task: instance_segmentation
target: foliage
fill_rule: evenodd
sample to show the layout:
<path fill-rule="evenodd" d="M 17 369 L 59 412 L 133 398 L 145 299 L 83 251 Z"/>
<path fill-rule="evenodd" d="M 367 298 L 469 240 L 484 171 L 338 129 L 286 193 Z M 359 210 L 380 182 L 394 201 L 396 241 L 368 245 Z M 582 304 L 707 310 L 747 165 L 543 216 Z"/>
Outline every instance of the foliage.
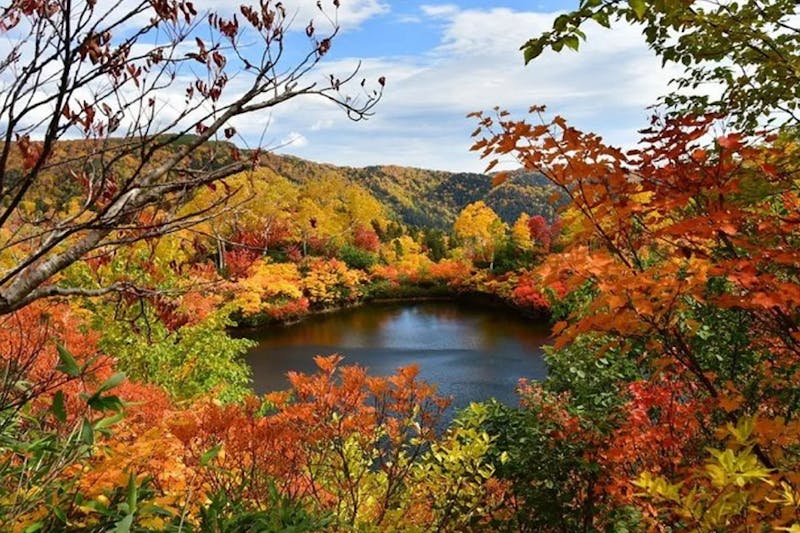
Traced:
<path fill-rule="evenodd" d="M 249 369 L 241 358 L 252 344 L 250 340 L 230 338 L 225 329 L 230 324 L 223 313 L 217 313 L 197 324 L 184 326 L 175 331 L 170 331 L 155 317 L 141 318 L 133 322 L 119 321 L 104 325 L 104 334 L 98 345 L 106 352 L 115 354 L 116 363 L 132 380 L 160 385 L 175 399 L 190 399 L 213 391 L 220 399 L 231 400 L 240 398 L 246 393 L 249 382 Z M 142 334 L 142 328 L 147 328 L 146 334 Z"/>
<path fill-rule="evenodd" d="M 601 474 L 592 455 L 595 443 L 587 433 L 590 429 L 581 426 L 580 419 L 567 411 L 565 396 L 555 396 L 537 387 L 526 385 L 523 395 L 524 407 L 513 408 L 494 402 L 489 402 L 462 414 L 457 424 L 476 424 L 489 435 L 493 442 L 489 457 L 499 480 L 507 484 L 504 504 L 511 513 L 506 520 L 494 525 L 495 530 L 516 531 L 583 531 L 600 509 L 594 488 Z"/>
<path fill-rule="evenodd" d="M 791 479 L 784 479 L 777 484 L 772 481 L 771 471 L 763 465 L 753 451 L 755 441 L 751 439 L 755 425 L 752 418 L 742 418 L 735 427 L 730 423 L 725 429 L 733 442 L 724 449 L 709 449 L 706 462 L 694 472 L 687 486 L 671 483 L 665 476 L 654 476 L 647 472 L 642 473 L 635 483 L 642 492 L 641 496 L 658 505 L 652 508 L 648 519 L 654 523 L 670 522 L 692 531 L 710 531 L 726 528 L 743 529 L 760 522 L 763 516 L 779 514 L 786 519 L 797 518 L 797 492 Z M 789 532 L 793 528 L 781 528 Z"/>
<path fill-rule="evenodd" d="M 96 441 L 102 438 L 122 417 L 123 402 L 114 391 L 125 378 L 123 374 L 113 373 L 109 360 L 95 352 L 96 333 L 89 329 L 84 318 L 66 306 L 44 306 L 35 304 L 4 317 L 0 332 L 0 352 L 3 356 L 3 379 L 0 391 L 0 527 L 5 530 L 42 529 L 49 523 L 64 524 L 65 510 L 73 505 L 79 491 L 72 474 L 87 463 Z"/>
<path fill-rule="evenodd" d="M 331 525 L 331 515 L 315 516 L 307 511 L 300 503 L 278 493 L 273 485 L 269 489 L 269 494 L 272 501 L 267 505 L 265 510 L 253 511 L 248 508 L 247 504 L 238 500 L 231 500 L 228 494 L 220 493 L 212 496 L 210 505 L 200 511 L 200 524 L 195 528 L 188 526 L 185 531 L 224 533 L 258 533 L 267 531 L 278 533 L 298 533 L 323 531 Z"/>
<path fill-rule="evenodd" d="M 531 107 L 535 122 L 516 120 L 499 108 L 491 115 L 477 114 L 480 138 L 473 147 L 487 157 L 515 156 L 529 172 L 540 172 L 569 199 L 564 246 L 535 270 L 543 285 L 558 284 L 565 297 L 554 305 L 556 345 L 549 355 L 552 377 L 542 386 L 559 392 L 559 398 L 545 398 L 544 405 L 576 417 L 581 430 L 572 430 L 583 458 L 592 460 L 578 471 L 599 470 L 593 492 L 604 507 L 592 520 L 595 527 L 633 505 L 647 530 L 736 531 L 797 529 L 798 515 L 794 497 L 800 435 L 790 421 L 796 416 L 797 398 L 798 237 L 796 216 L 798 197 L 794 76 L 798 35 L 792 19 L 796 6 L 784 3 L 582 2 L 578 10 L 555 19 L 554 30 L 525 44 L 527 60 L 549 48 L 578 47 L 582 24 L 591 18 L 606 26 L 613 17 L 642 24 L 647 41 L 665 61 L 681 61 L 688 69 L 678 91 L 718 80 L 724 89 L 717 101 L 692 92 L 665 96 L 666 118 L 654 117 L 637 149 L 626 153 L 568 125 L 562 117 L 544 119 L 544 107 Z M 772 117 L 783 126 L 763 133 L 754 127 L 763 117 Z M 738 132 L 715 133 L 722 123 L 743 128 Z M 546 236 L 546 221 L 538 220 L 533 232 Z M 550 445 L 560 445 L 564 436 L 558 435 Z M 522 428 L 537 427 L 529 420 Z"/>
<path fill-rule="evenodd" d="M 460 213 L 453 226 L 454 233 L 464 244 L 474 261 L 485 263 L 489 265 L 490 271 L 493 267 L 496 252 L 506 237 L 507 227 L 495 213 L 484 202 L 480 201 L 469 205 Z"/>
<path fill-rule="evenodd" d="M 320 513 L 333 513 L 342 525 L 380 528 L 382 523 L 403 515 L 394 511 L 404 502 L 405 490 L 414 490 L 406 484 L 414 470 L 414 463 L 435 438 L 435 428 L 447 401 L 434 395 L 434 388 L 418 381 L 416 369 L 406 367 L 390 378 L 372 378 L 360 367 L 338 367 L 341 356 L 316 359 L 320 371 L 313 375 L 290 374 L 291 391 L 269 395 L 265 404 L 253 397 L 242 403 L 227 406 L 204 401 L 170 421 L 171 432 L 184 444 L 185 463 L 199 465 L 197 487 L 210 487 L 232 499 L 247 502 L 248 509 L 265 509 L 274 490 L 282 497 L 305 501 L 308 508 Z M 209 450 L 216 450 L 211 459 L 204 460 Z"/>
<path fill-rule="evenodd" d="M 555 213 L 555 206 L 548 201 L 554 191 L 550 184 L 539 176 L 523 173 L 516 173 L 499 186 L 492 187 L 491 177 L 484 174 L 447 172 L 396 166 L 374 166 L 363 168 L 349 168 L 311 162 L 294 157 L 270 154 L 265 156 L 266 164 L 277 173 L 299 183 L 314 180 L 339 179 L 357 184 L 363 187 L 393 215 L 396 221 L 404 225 L 441 231 L 449 231 L 459 212 L 471 203 L 482 200 L 489 206 L 508 224 L 512 224 L 522 212 L 537 214 L 551 220 Z M 382 240 L 397 238 L 399 226 L 395 226 Z"/>
<path fill-rule="evenodd" d="M 359 271 L 349 269 L 344 262 L 334 259 L 314 259 L 305 265 L 305 272 L 300 284 L 304 293 L 312 305 L 322 306 L 342 302 L 351 302 L 357 300 L 361 294 L 359 286 L 364 280 L 364 274 Z"/>
<path fill-rule="evenodd" d="M 129 288 L 123 281 L 99 288 L 63 285 L 60 273 L 84 257 L 111 253 L 124 245 L 152 239 L 199 224 L 223 207 L 236 192 L 227 189 L 223 200 L 195 209 L 188 208 L 195 190 L 225 188 L 224 178 L 254 167 L 259 152 L 245 156 L 227 140 L 236 136 L 235 120 L 303 96 L 313 96 L 337 104 L 353 119 L 365 118 L 380 98 L 386 79 L 378 78 L 375 90 L 364 90 L 358 98 L 343 93 L 355 74 L 322 85 L 307 81 L 329 51 L 339 29 L 335 14 L 339 1 L 319 5 L 318 25 L 308 24 L 306 45 L 292 41 L 292 53 L 283 53 L 293 17 L 281 2 L 265 1 L 257 7 L 241 6 L 241 20 L 232 12 L 198 14 L 192 3 L 184 0 L 134 3 L 123 6 L 99 2 L 55 3 L 38 0 L 10 2 L 0 15 L 0 31 L 13 51 L 0 66 L 6 97 L 0 107 L 0 207 L 0 262 L 13 264 L 0 279 L 0 313 L 9 313 L 43 297 L 81 295 L 98 296 Z M 229 80 L 248 78 L 231 95 Z M 257 43 L 265 53 L 253 55 L 245 49 Z"/>
<path fill-rule="evenodd" d="M 290 263 L 273 263 L 267 260 L 257 262 L 251 269 L 249 276 L 235 285 L 235 296 L 234 305 L 245 315 L 256 315 L 262 313 L 275 318 L 288 318 L 301 313 L 307 309 L 309 304 L 303 293 L 300 283 L 302 278 L 297 265 Z"/>
<path fill-rule="evenodd" d="M 619 392 L 632 382 L 644 378 L 646 369 L 638 366 L 635 358 L 631 356 L 635 349 L 623 350 L 616 348 L 607 348 L 608 340 L 587 335 L 560 349 L 545 348 L 548 375 L 544 384 L 548 391 L 558 394 L 569 394 L 569 408 L 572 412 L 590 420 L 602 430 L 607 431 L 614 427 L 615 419 L 620 416 L 620 410 L 627 399 Z"/>
<path fill-rule="evenodd" d="M 375 254 L 358 247 L 349 245 L 344 245 L 338 253 L 340 259 L 351 269 L 365 270 L 366 271 L 376 263 L 378 259 Z"/>
<path fill-rule="evenodd" d="M 480 427 L 484 418 L 480 405 L 473 404 L 466 409 L 469 414 L 457 421 L 443 438 L 433 444 L 423 460 L 416 465 L 411 486 L 415 492 L 416 506 L 425 505 L 425 511 L 418 525 L 423 527 L 454 531 L 483 531 L 492 521 L 493 514 L 502 514 L 504 487 L 494 479 L 495 469 L 489 459 L 489 454 L 493 448 L 492 437 Z M 421 512 L 412 508 L 412 512 Z"/>
<path fill-rule="evenodd" d="M 516 156 L 524 169 L 505 175 L 456 174 L 390 167 L 346 169 L 256 153 L 245 162 L 232 144 L 206 142 L 236 114 L 276 105 L 303 92 L 301 83 L 273 101 L 274 65 L 261 73 L 269 79 L 237 107 L 219 107 L 213 124 L 193 124 L 192 105 L 217 102 L 228 81 L 221 46 L 238 48 L 239 23 L 210 15 L 211 41 L 193 40 L 195 15 L 189 3 L 145 3 L 134 14 L 153 14 L 135 41 L 166 25 L 174 37 L 137 59 L 110 34 L 57 38 L 74 18 L 69 6 L 16 2 L 2 13 L 0 31 L 52 43 L 119 91 L 134 87 L 133 102 L 160 95 L 144 71 L 166 61 L 171 76 L 185 59 L 208 71 L 191 90 L 183 120 L 196 135 L 152 135 L 134 127 L 127 139 L 109 139 L 117 113 L 104 109 L 102 94 L 90 103 L 76 101 L 85 71 L 59 65 L 78 85 L 58 90 L 43 142 L 34 142 L 19 121 L 7 120 L 0 222 L 0 359 L 0 529 L 15 531 L 321 531 L 797 531 L 800 526 L 800 401 L 798 344 L 800 237 L 796 118 L 797 34 L 794 4 L 753 0 L 727 4 L 590 0 L 556 19 L 554 30 L 525 45 L 527 60 L 549 48 L 578 48 L 582 25 L 590 18 L 606 26 L 621 19 L 642 25 L 646 40 L 663 59 L 687 65 L 677 91 L 716 81 L 724 88 L 719 100 L 690 92 L 665 96 L 666 118 L 655 117 L 636 150 L 625 153 L 533 106 L 534 124 L 510 118 L 509 113 L 479 114 L 476 148 L 486 157 Z M 250 343 L 229 336 L 230 315 L 244 322 L 294 319 L 307 313 L 381 294 L 420 294 L 492 294 L 529 313 L 554 317 L 554 346 L 545 349 L 549 375 L 542 383 L 520 382 L 520 405 L 472 404 L 446 429 L 441 418 L 448 403 L 409 366 L 388 377 L 370 377 L 364 368 L 341 365 L 342 356 L 318 357 L 316 374 L 289 374 L 290 389 L 260 397 L 249 394 L 241 356 Z M 262 10 L 241 12 L 267 46 L 282 46 L 283 4 L 265 1 Z M 37 56 L 12 85 L 39 98 L 38 72 L 63 55 Z M 331 44 L 311 23 L 309 67 L 317 63 Z M 378 90 L 363 104 L 338 102 L 361 117 L 381 95 Z M 158 56 L 159 46 L 187 49 L 181 60 Z M 78 295 L 102 299 L 38 301 L 40 297 Z M 779 128 L 761 132 L 753 125 L 772 116 Z M 71 131 L 83 132 L 81 142 L 54 142 Z M 86 3 L 86 14 L 99 14 L 100 4 Z M 717 134 L 723 122 L 743 129 Z M 0 72 L 21 60 L 13 54 Z M 542 205 L 557 190 L 554 205 Z"/>

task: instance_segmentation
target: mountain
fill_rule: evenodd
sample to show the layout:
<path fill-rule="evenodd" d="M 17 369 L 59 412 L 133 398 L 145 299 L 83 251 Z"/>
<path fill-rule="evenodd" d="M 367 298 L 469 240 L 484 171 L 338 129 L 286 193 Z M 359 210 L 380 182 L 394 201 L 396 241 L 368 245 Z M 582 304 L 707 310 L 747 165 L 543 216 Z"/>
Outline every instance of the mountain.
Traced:
<path fill-rule="evenodd" d="M 291 181 L 302 183 L 307 180 L 324 179 L 335 176 L 363 186 L 407 225 L 449 230 L 458 214 L 466 205 L 482 199 L 507 223 L 512 224 L 523 211 L 532 216 L 541 215 L 551 221 L 556 209 L 549 201 L 555 190 L 543 176 L 520 171 L 512 172 L 504 183 L 493 188 L 491 175 L 475 173 L 459 173 L 390 165 L 359 168 L 345 167 L 308 161 L 292 156 L 269 154 L 262 157 L 262 163 Z"/>

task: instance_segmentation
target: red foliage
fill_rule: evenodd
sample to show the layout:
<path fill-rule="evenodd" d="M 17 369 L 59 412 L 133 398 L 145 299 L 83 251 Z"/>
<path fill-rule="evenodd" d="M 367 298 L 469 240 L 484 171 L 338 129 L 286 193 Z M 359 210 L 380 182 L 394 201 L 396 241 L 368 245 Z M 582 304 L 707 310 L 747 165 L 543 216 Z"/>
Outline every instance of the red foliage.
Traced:
<path fill-rule="evenodd" d="M 258 252 L 248 249 L 237 249 L 235 250 L 224 252 L 224 264 L 230 279 L 235 280 L 247 277 L 253 264 L 258 260 L 259 256 Z"/>
<path fill-rule="evenodd" d="M 314 235 L 307 239 L 307 250 L 310 255 L 325 255 L 325 253 L 329 251 L 330 239 L 326 237 L 322 237 Z"/>
<path fill-rule="evenodd" d="M 605 480 L 607 490 L 625 503 L 630 503 L 636 490 L 631 482 L 643 471 L 674 478 L 679 469 L 702 458 L 703 428 L 709 425 L 710 402 L 700 399 L 697 386 L 680 379 L 662 377 L 647 381 L 637 381 L 629 384 L 627 389 L 630 399 L 624 407 L 619 426 L 608 439 L 608 445 L 600 454 L 600 461 L 610 474 Z"/>
<path fill-rule="evenodd" d="M 190 317 L 183 313 L 179 312 L 180 302 L 176 299 L 161 295 L 156 295 L 150 299 L 150 303 L 159 319 L 169 331 L 174 331 L 190 322 Z"/>
<path fill-rule="evenodd" d="M 297 245 L 293 245 L 288 248 L 287 253 L 287 259 L 292 262 L 298 263 L 303 259 L 301 247 Z"/>
<path fill-rule="evenodd" d="M 452 286 L 461 285 L 470 277 L 472 268 L 470 264 L 456 260 L 443 260 L 433 264 L 428 269 L 428 275 L 434 280 L 440 282 L 446 282 Z"/>
<path fill-rule="evenodd" d="M 378 251 L 380 246 L 380 240 L 378 234 L 373 229 L 360 226 L 353 231 L 353 242 L 355 246 L 363 250 L 374 253 Z"/>
<path fill-rule="evenodd" d="M 522 275 L 512 291 L 511 296 L 513 303 L 519 307 L 536 311 L 547 311 L 550 307 L 545 295 L 543 294 L 541 285 L 530 275 Z"/>
<path fill-rule="evenodd" d="M 548 252 L 550 249 L 552 237 L 551 227 L 541 215 L 537 215 L 530 218 L 528 224 L 531 238 L 536 246 L 540 247 L 544 252 Z"/>
<path fill-rule="evenodd" d="M 241 404 L 223 406 L 214 402 L 205 401 L 170 418 L 169 430 L 183 445 L 183 463 L 197 471 L 196 486 L 205 491 L 221 491 L 265 505 L 271 483 L 276 483 L 280 493 L 297 498 L 309 498 L 321 509 L 332 510 L 353 495 L 359 480 L 346 476 L 344 446 L 355 439 L 360 449 L 377 454 L 373 461 L 374 467 L 382 470 L 390 480 L 390 486 L 410 473 L 397 458 L 402 451 L 423 450 L 435 437 L 435 428 L 448 401 L 435 395 L 435 387 L 419 382 L 414 367 L 400 369 L 396 375 L 386 378 L 368 377 L 364 369 L 356 366 L 339 367 L 342 356 L 316 357 L 319 372 L 309 375 L 290 372 L 291 391 L 267 395 L 270 414 L 263 415 L 264 407 L 258 398 L 251 397 Z M 219 443 L 223 450 L 208 469 L 203 467 L 201 457 Z M 241 479 L 247 479 L 247 484 L 242 487 Z"/>
<path fill-rule="evenodd" d="M 230 237 L 230 242 L 243 247 L 261 249 L 265 248 L 266 244 L 266 240 L 265 236 L 262 232 L 242 230 L 239 230 Z"/>
<path fill-rule="evenodd" d="M 78 396 L 88 391 L 99 382 L 109 377 L 112 373 L 111 360 L 99 354 L 96 347 L 99 336 L 98 332 L 90 328 L 77 312 L 67 305 L 56 303 L 45 304 L 37 302 L 13 313 L 0 317 L 0 362 L 3 367 L 3 374 L 0 378 L 0 391 L 5 409 L 29 403 L 36 412 L 43 412 L 51 408 L 54 393 L 61 391 L 64 395 L 67 417 L 74 419 L 86 411 L 86 402 Z M 60 370 L 61 360 L 58 353 L 58 344 L 73 356 L 77 364 L 83 371 L 74 376 Z M 26 383 L 26 387 L 19 387 L 19 383 Z"/>
<path fill-rule="evenodd" d="M 272 306 L 267 309 L 267 312 L 271 318 L 280 321 L 296 318 L 303 316 L 308 312 L 310 305 L 309 301 L 306 297 L 302 297 L 295 300 L 292 300 L 281 306 Z"/>

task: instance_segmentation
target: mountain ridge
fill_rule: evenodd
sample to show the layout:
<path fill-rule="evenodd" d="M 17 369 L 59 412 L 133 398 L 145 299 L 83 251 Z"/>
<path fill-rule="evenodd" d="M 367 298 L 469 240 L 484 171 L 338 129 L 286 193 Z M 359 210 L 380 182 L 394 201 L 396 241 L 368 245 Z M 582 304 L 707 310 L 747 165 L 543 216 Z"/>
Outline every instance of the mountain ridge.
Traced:
<path fill-rule="evenodd" d="M 404 223 L 410 226 L 449 229 L 460 211 L 468 205 L 477 201 L 483 201 L 497 213 L 506 223 L 511 224 L 524 212 L 532 216 L 541 215 L 549 221 L 555 217 L 557 207 L 549 201 L 556 189 L 541 175 L 520 170 L 511 172 L 505 182 L 496 186 L 492 186 L 492 175 L 472 172 L 454 172 L 396 165 L 373 165 L 362 167 L 341 166 L 328 163 L 319 163 L 293 156 L 270 153 L 261 157 L 261 164 L 297 184 L 310 179 L 322 179 L 334 175 L 364 187 Z"/>

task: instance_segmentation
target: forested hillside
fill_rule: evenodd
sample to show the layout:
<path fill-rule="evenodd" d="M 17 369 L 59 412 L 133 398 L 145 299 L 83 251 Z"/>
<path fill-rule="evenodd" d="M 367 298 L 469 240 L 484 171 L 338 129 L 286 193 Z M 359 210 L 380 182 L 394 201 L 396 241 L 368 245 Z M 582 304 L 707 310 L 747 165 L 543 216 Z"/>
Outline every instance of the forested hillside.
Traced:
<path fill-rule="evenodd" d="M 485 174 L 447 172 L 389 165 L 360 168 L 343 167 L 306 161 L 295 157 L 269 154 L 263 158 L 265 166 L 271 168 L 278 174 L 298 183 L 313 179 L 342 178 L 364 186 L 382 203 L 389 207 L 403 223 L 411 226 L 444 229 L 450 228 L 461 210 L 469 204 L 482 200 L 498 214 L 505 223 L 512 224 L 524 212 L 532 216 L 540 215 L 549 220 L 554 219 L 555 207 L 549 200 L 555 190 L 541 175 L 519 171 L 515 172 L 503 183 L 493 188 L 491 177 Z"/>
<path fill-rule="evenodd" d="M 631 532 L 800 533 L 800 91 L 800 4 L 795 0 L 743 0 L 735 2 L 583 0 L 570 12 L 552 13 L 552 28 L 521 43 L 526 64 L 543 54 L 580 50 L 600 24 L 626 40 L 632 24 L 658 59 L 679 69 L 672 91 L 663 95 L 635 148 L 625 151 L 532 101 L 525 116 L 498 106 L 503 72 L 469 71 L 473 79 L 491 80 L 478 95 L 488 110 L 472 112 L 474 150 L 491 169 L 513 157 L 523 169 L 504 176 L 442 172 L 392 166 L 345 168 L 242 148 L 263 145 L 236 127 L 259 125 L 275 106 L 319 118 L 289 101 L 298 98 L 336 107 L 355 122 L 371 117 L 390 76 L 361 77 L 360 62 L 332 61 L 340 77 L 315 70 L 329 52 L 353 1 L 321 0 L 314 20 L 292 33 L 297 11 L 277 0 L 201 13 L 187 0 L 125 2 L 13 0 L 0 11 L 0 32 L 7 46 L 0 74 L 0 532 L 133 533 Z M 493 332 L 485 347 L 499 352 L 505 340 L 490 323 L 397 328 L 382 346 L 392 352 L 393 375 L 381 376 L 338 353 L 373 345 L 313 343 L 315 368 L 289 370 L 287 389 L 258 394 L 244 356 L 256 341 L 231 330 L 238 326 L 264 328 L 379 300 L 445 297 L 469 308 L 505 301 L 530 319 L 531 330 L 550 325 L 549 345 L 531 344 L 531 352 L 548 366 L 543 380 L 517 380 L 513 406 L 484 395 L 446 421 L 446 410 L 458 404 L 423 379 L 420 367 L 435 358 L 465 382 L 497 376 L 437 350 L 475 329 Z M 501 35 L 522 19 L 498 8 L 479 16 L 462 1 L 462 11 L 482 33 Z M 430 119 L 429 91 L 418 91 L 405 110 Z M 419 13 L 436 20 L 460 12 L 455 5 L 421 6 Z M 449 34 L 435 54 L 463 46 Z M 421 330 L 437 343 L 411 345 Z M 613 98 L 629 100 L 633 91 L 612 90 Z M 613 109 L 591 102 L 613 121 Z M 345 156 L 332 148 L 326 161 Z"/>

